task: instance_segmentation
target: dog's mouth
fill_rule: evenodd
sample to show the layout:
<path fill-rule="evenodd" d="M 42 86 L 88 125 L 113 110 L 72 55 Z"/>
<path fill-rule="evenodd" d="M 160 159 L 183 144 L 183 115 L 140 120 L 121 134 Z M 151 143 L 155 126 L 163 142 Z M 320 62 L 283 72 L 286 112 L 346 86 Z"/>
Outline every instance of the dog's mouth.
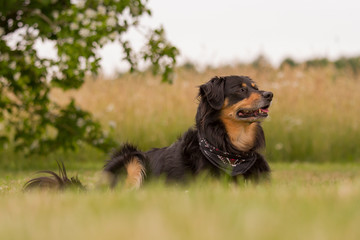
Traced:
<path fill-rule="evenodd" d="M 269 105 L 266 105 L 266 106 L 256 109 L 241 109 L 237 111 L 236 116 L 241 119 L 257 119 L 266 118 L 268 115 L 269 109 L 268 111 Z"/>

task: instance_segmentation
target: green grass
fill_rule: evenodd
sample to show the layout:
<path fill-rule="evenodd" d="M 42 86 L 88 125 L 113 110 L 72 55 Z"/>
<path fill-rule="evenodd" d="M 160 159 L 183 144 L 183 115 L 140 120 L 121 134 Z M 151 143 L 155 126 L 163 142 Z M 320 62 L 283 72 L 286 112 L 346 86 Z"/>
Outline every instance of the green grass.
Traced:
<path fill-rule="evenodd" d="M 87 81 L 79 91 L 66 93 L 54 92 L 53 97 L 61 104 L 73 96 L 81 106 L 90 111 L 107 127 L 108 123 L 116 124 L 113 134 L 120 141 L 130 141 L 145 149 L 169 145 L 183 132 L 194 123 L 197 102 L 196 97 L 199 85 L 216 75 L 249 75 L 264 89 L 273 91 L 275 95 L 269 119 L 263 123 L 267 142 L 266 155 L 273 169 L 272 184 L 253 185 L 249 183 L 241 183 L 235 187 L 225 179 L 213 180 L 200 177 L 189 185 L 166 185 L 159 181 L 147 183 L 140 191 L 132 191 L 120 187 L 113 191 L 97 187 L 99 172 L 108 155 L 86 146 L 80 147 L 76 153 L 58 151 L 46 156 L 27 156 L 13 152 L 11 147 L 0 152 L 0 239 L 56 239 L 206 239 L 357 239 L 360 234 L 360 180 L 359 115 L 357 108 L 360 101 L 360 91 L 353 91 L 360 88 L 360 76 L 349 78 L 330 67 L 313 70 L 299 67 L 281 70 L 267 69 L 260 71 L 247 66 L 235 66 L 211 70 L 201 73 L 186 71 L 178 71 L 178 81 L 173 85 L 159 84 L 159 79 L 144 75 L 125 76 L 113 81 Z M 49 169 L 56 170 L 56 160 L 64 161 L 71 175 L 78 174 L 80 179 L 90 189 L 86 192 L 22 192 L 22 187 L 35 171 Z"/>
<path fill-rule="evenodd" d="M 249 183 L 243 183 L 237 186 L 230 184 L 225 180 L 210 180 L 203 177 L 188 185 L 165 185 L 161 182 L 151 182 L 136 192 L 119 187 L 114 191 L 96 188 L 97 174 L 96 169 L 79 170 L 71 169 L 70 174 L 79 173 L 80 178 L 90 189 L 86 192 L 21 192 L 22 185 L 30 176 L 30 171 L 0 171 L 0 239 L 56 239 L 211 239 L 353 239 L 357 239 L 360 234 L 358 224 L 360 220 L 360 179 L 359 174 L 360 166 L 353 164 L 308 164 L 300 163 L 294 164 L 273 164 L 273 178 L 270 184 L 253 185 Z"/>

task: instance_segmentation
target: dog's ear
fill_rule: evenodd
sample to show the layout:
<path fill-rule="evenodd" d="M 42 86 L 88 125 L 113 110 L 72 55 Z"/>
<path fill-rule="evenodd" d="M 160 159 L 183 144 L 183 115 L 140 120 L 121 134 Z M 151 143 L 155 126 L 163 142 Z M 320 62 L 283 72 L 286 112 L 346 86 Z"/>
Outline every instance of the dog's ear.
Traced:
<path fill-rule="evenodd" d="M 221 77 L 215 77 L 208 82 L 200 86 L 200 92 L 199 94 L 202 98 L 207 100 L 211 107 L 217 110 L 221 109 L 224 103 L 224 91 L 225 79 Z"/>

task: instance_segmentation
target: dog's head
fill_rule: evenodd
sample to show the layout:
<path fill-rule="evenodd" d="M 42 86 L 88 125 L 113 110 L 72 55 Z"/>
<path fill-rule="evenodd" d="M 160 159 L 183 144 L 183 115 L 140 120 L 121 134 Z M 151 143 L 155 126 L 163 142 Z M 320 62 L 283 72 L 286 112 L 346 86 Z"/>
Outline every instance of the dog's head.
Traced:
<path fill-rule="evenodd" d="M 209 104 L 210 107 L 216 111 L 220 111 L 222 116 L 236 121 L 249 122 L 255 122 L 260 121 L 268 116 L 269 108 L 273 97 L 273 93 L 268 91 L 259 90 L 255 82 L 248 77 L 242 76 L 228 76 L 226 77 L 215 77 L 208 82 L 200 86 L 200 97 Z"/>

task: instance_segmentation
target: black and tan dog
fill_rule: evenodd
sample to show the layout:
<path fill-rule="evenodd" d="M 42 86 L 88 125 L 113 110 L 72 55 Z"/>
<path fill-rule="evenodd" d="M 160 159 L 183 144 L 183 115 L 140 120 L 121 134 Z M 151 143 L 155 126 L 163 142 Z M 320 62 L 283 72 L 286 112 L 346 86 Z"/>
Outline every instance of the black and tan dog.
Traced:
<path fill-rule="evenodd" d="M 235 180 L 239 176 L 249 179 L 258 180 L 263 177 L 268 177 L 270 172 L 269 166 L 259 151 L 265 144 L 264 134 L 260 122 L 268 116 L 268 109 L 273 97 L 272 92 L 259 90 L 256 85 L 249 77 L 241 76 L 229 76 L 225 77 L 215 77 L 208 82 L 200 86 L 199 97 L 200 102 L 196 113 L 196 126 L 191 128 L 186 132 L 174 143 L 168 147 L 142 152 L 130 144 L 125 144 L 113 154 L 110 160 L 105 164 L 104 171 L 110 176 L 112 188 L 116 185 L 120 171 L 125 169 L 127 173 L 126 183 L 136 188 L 140 187 L 146 176 L 163 176 L 169 181 L 185 181 L 188 176 L 193 176 L 205 171 L 209 172 L 213 176 L 219 176 L 224 173 L 231 175 Z M 26 184 L 27 188 L 50 185 L 61 188 L 70 185 L 80 185 L 77 179 L 68 179 L 64 167 L 59 176 L 50 171 L 51 177 L 43 177 L 32 179 Z"/>

